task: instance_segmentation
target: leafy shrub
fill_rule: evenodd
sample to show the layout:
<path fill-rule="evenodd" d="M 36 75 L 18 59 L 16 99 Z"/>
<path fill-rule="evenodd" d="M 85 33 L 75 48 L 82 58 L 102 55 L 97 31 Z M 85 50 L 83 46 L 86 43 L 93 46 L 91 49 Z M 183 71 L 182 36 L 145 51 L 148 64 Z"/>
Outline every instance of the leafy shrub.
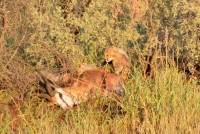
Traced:
<path fill-rule="evenodd" d="M 137 27 L 141 36 L 138 41 L 139 45 L 142 50 L 143 55 L 150 55 L 152 51 L 159 51 L 157 58 L 163 57 L 166 63 L 173 64 L 170 60 L 177 62 L 177 66 L 182 66 L 179 64 L 184 63 L 183 68 L 188 68 L 190 72 L 194 72 L 194 70 L 197 70 L 196 65 L 199 64 L 199 40 L 200 35 L 199 34 L 199 26 L 200 22 L 199 20 L 200 16 L 199 5 L 200 3 L 197 1 L 189 1 L 185 0 L 183 1 L 179 1 L 171 0 L 173 1 L 163 0 L 155 1 L 149 1 L 149 9 L 145 17 L 140 21 L 138 23 Z"/>
<path fill-rule="evenodd" d="M 54 3 L 48 1 L 44 1 L 40 3 L 34 3 L 30 4 L 30 10 L 31 14 L 32 22 L 30 25 L 32 29 L 32 34 L 30 40 L 30 45 L 27 46 L 25 51 L 29 56 L 31 58 L 31 62 L 36 65 L 39 66 L 47 66 L 56 68 L 59 67 L 63 67 L 63 65 L 67 64 L 68 70 L 71 65 L 72 64 L 79 61 L 80 62 L 82 56 L 82 52 L 80 48 L 75 44 L 75 40 L 74 36 L 71 32 L 69 27 L 66 27 L 66 21 L 63 16 L 62 13 L 63 13 L 60 6 L 59 6 Z"/>

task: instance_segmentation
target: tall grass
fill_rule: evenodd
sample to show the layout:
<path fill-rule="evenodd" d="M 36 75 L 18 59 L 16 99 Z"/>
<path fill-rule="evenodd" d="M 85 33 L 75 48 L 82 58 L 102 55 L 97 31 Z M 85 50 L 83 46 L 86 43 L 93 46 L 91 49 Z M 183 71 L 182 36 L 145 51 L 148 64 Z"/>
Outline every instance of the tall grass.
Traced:
<path fill-rule="evenodd" d="M 57 107 L 47 107 L 47 102 L 29 94 L 28 102 L 20 106 L 12 117 L 8 112 L 1 114 L 0 121 L 0 129 L 2 133 L 18 132 L 19 133 L 92 133 L 157 133 L 200 133 L 200 98 L 199 87 L 196 80 L 192 80 L 186 81 L 185 75 L 180 73 L 175 69 L 168 69 L 164 71 L 157 72 L 155 79 L 145 78 L 142 76 L 140 72 L 134 74 L 126 84 L 126 95 L 124 98 L 120 98 L 113 96 L 106 97 L 104 96 L 89 101 L 69 110 L 63 110 Z"/>

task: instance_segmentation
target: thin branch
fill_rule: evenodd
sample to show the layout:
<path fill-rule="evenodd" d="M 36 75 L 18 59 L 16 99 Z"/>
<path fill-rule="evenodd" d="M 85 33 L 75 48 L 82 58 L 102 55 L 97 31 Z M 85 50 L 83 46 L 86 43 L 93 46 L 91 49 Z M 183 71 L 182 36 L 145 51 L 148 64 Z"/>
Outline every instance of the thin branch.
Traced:
<path fill-rule="evenodd" d="M 22 44 L 25 38 L 27 31 L 26 29 L 25 33 L 19 43 L 16 49 L 11 57 L 7 63 L 4 67 L 4 69 L 7 67 L 12 60 L 16 54 L 19 48 Z"/>
<path fill-rule="evenodd" d="M 3 20 L 3 25 L 2 23 L 3 27 L 0 29 L 2 30 L 0 40 L 1 48 L 0 49 L 0 53 L 2 53 L 4 49 L 4 43 L 5 39 L 4 38 L 6 31 L 6 30 L 8 26 L 7 15 L 7 14 L 10 12 L 6 11 L 5 0 L 4 3 L 2 10 L 1 8 L 0 11 L 3 15 L 1 17 Z"/>

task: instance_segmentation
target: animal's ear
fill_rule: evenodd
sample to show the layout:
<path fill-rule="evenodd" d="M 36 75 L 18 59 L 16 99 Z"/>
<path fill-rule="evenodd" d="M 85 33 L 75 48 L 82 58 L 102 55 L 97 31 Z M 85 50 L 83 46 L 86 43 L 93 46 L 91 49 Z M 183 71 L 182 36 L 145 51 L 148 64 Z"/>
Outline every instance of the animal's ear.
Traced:
<path fill-rule="evenodd" d="M 112 48 L 113 52 L 117 52 L 117 45 L 116 44 L 112 46 Z"/>
<path fill-rule="evenodd" d="M 116 53 L 116 49 L 112 49 L 113 52 Z"/>

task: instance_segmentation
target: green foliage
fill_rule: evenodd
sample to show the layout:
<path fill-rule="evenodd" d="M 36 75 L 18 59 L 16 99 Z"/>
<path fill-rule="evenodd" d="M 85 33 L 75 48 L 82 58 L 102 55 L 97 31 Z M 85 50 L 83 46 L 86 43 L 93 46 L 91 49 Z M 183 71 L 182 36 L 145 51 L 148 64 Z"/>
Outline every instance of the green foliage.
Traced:
<path fill-rule="evenodd" d="M 186 63 L 184 67 L 189 69 L 192 73 L 195 68 L 195 64 L 199 64 L 200 58 L 200 51 L 199 47 L 200 43 L 199 37 L 200 37 L 199 29 L 200 21 L 200 12 L 199 7 L 200 3 L 197 1 L 191 1 L 185 0 L 181 1 L 171 0 L 172 1 L 164 0 L 158 0 L 156 1 L 149 1 L 149 9 L 145 17 L 138 24 L 138 28 L 141 35 L 139 41 L 139 45 L 146 51 L 142 51 L 147 55 L 148 49 L 151 48 L 155 50 L 161 49 L 161 53 L 165 56 L 168 54 L 172 59 L 176 57 L 179 61 L 184 60 L 185 64 Z M 167 48 L 167 54 L 166 50 Z"/>
<path fill-rule="evenodd" d="M 67 57 L 70 63 L 73 61 L 73 63 L 80 64 L 83 62 L 93 62 L 97 63 L 102 60 L 101 56 L 104 50 L 107 46 L 116 45 L 125 49 L 130 48 L 130 53 L 134 52 L 133 48 L 136 49 L 140 48 L 141 56 L 149 55 L 149 49 L 155 51 L 159 50 L 161 52 L 160 56 L 165 56 L 169 55 L 171 58 L 176 57 L 179 61 L 183 59 L 187 59 L 185 68 L 189 67 L 190 71 L 194 70 L 194 65 L 199 62 L 199 35 L 198 31 L 199 27 L 199 18 L 198 2 L 184 1 L 181 2 L 177 1 L 173 1 L 159 0 L 155 3 L 154 1 L 148 1 L 148 4 L 144 5 L 139 1 L 135 1 L 135 3 L 129 3 L 126 1 L 117 0 L 107 1 L 96 1 L 88 3 L 90 1 L 81 1 L 73 0 L 69 5 L 65 4 L 64 2 L 58 3 L 48 1 L 44 1 L 38 4 L 33 2 L 30 5 L 30 12 L 33 20 L 31 24 L 32 32 L 30 45 L 26 49 L 27 54 L 32 58 L 32 62 L 42 65 L 47 63 L 52 66 L 56 65 L 55 54 L 52 53 L 57 52 Z M 145 16 L 138 18 L 136 12 L 134 15 L 133 10 L 140 11 L 136 7 L 139 5 L 143 6 L 143 12 L 147 11 Z M 62 6 L 63 3 L 66 6 Z M 133 9 L 134 6 L 137 9 Z"/>
<path fill-rule="evenodd" d="M 34 3 L 30 4 L 30 9 L 31 15 L 33 20 L 30 25 L 33 30 L 32 33 L 30 40 L 30 45 L 26 48 L 26 52 L 31 57 L 31 62 L 35 62 L 38 66 L 46 63 L 50 66 L 54 67 L 56 63 L 56 59 L 54 59 L 60 57 L 64 57 L 71 63 L 73 61 L 75 62 L 79 60 L 80 57 L 82 57 L 82 53 L 80 48 L 75 44 L 75 39 L 73 33 L 71 33 L 70 28 L 66 27 L 66 21 L 63 17 L 61 7 L 47 0 L 40 3 Z"/>
<path fill-rule="evenodd" d="M 75 17 L 73 13 L 69 13 L 67 16 L 67 20 L 72 20 L 70 24 L 74 25 L 79 28 L 80 32 L 78 35 L 78 40 L 81 45 L 90 46 L 100 47 L 104 47 L 104 48 L 111 45 L 115 45 L 123 47 L 128 46 L 128 41 L 134 41 L 137 39 L 138 35 L 132 24 L 131 26 L 131 19 L 133 19 L 130 13 L 130 9 L 128 5 L 127 5 L 123 2 L 119 0 L 113 0 L 109 1 L 104 0 L 92 3 L 91 3 L 89 7 L 84 12 L 82 17 Z"/>
<path fill-rule="evenodd" d="M 101 1 L 90 4 L 85 11 L 78 15 L 77 14 L 78 10 L 76 13 L 68 11 L 65 19 L 62 14 L 64 10 L 60 6 L 52 3 L 48 1 L 43 1 L 43 3 L 38 5 L 31 4 L 31 8 L 30 8 L 33 21 L 32 20 L 31 26 L 33 30 L 33 33 L 31 37 L 31 44 L 26 50 L 30 57 L 34 57 L 33 62 L 37 62 L 37 64 L 42 64 L 44 59 L 47 63 L 52 65 L 56 62 L 53 60 L 52 62 L 53 57 L 50 52 L 46 52 L 50 49 L 49 51 L 57 51 L 61 53 L 65 53 L 69 50 L 72 50 L 71 56 L 74 61 L 78 62 L 82 57 L 80 52 L 83 50 L 87 60 L 90 60 L 87 62 L 96 62 L 100 60 L 99 54 L 102 54 L 103 49 L 107 46 L 114 45 L 120 46 L 122 47 L 129 46 L 130 41 L 134 41 L 138 38 L 138 34 L 131 22 L 133 18 L 130 13 L 130 7 L 120 0 L 116 1 Z M 73 1 L 71 5 L 65 10 L 69 10 L 76 7 L 80 3 L 77 1 Z M 78 33 L 76 36 L 74 32 L 78 29 Z M 43 54 L 41 56 L 41 50 Z M 92 61 L 96 59 L 97 61 Z M 111 3 L 115 3 L 114 5 Z"/>

